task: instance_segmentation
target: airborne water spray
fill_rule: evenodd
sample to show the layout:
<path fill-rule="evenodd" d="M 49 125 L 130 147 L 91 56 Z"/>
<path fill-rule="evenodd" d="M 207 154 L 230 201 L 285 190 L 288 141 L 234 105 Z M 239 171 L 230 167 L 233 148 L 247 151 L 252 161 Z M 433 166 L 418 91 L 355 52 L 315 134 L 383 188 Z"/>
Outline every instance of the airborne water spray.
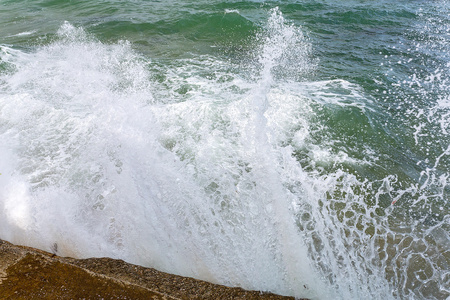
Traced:
<path fill-rule="evenodd" d="M 390 139 L 379 103 L 360 86 L 342 79 L 312 81 L 305 76 L 314 66 L 309 57 L 311 46 L 298 27 L 288 23 L 278 9 L 270 10 L 267 24 L 256 36 L 255 72 L 249 80 L 246 68 L 229 73 L 229 62 L 210 55 L 181 59 L 172 64 L 156 63 L 136 53 L 129 42 L 101 43 L 81 29 L 64 22 L 53 41 L 26 51 L 1 45 L 0 107 L 0 238 L 75 257 L 109 256 L 175 273 L 246 288 L 320 299 L 409 298 L 416 294 L 438 299 L 446 295 L 448 276 L 448 217 L 446 213 L 448 192 L 448 151 L 445 146 L 433 162 L 422 160 L 420 185 L 393 170 L 390 157 L 404 149 Z M 418 145 L 423 145 L 425 129 L 442 128 L 440 137 L 446 138 L 448 109 L 448 72 L 438 72 L 441 78 L 434 78 L 442 97 L 415 131 Z M 335 128 L 343 124 L 358 129 L 352 137 Z M 171 97 L 183 84 L 194 87 L 182 97 Z M 211 78 L 204 77 L 205 70 L 215 72 Z"/>
<path fill-rule="evenodd" d="M 2 156 L 11 158 L 2 162 L 2 185 L 1 236 L 13 242 L 77 257 L 109 256 L 175 273 L 242 287 L 310 297 L 323 293 L 309 263 L 290 210 L 290 198 L 279 178 L 279 155 L 270 142 L 265 116 L 271 94 L 272 68 L 283 53 L 278 52 L 276 42 L 284 42 L 295 33 L 293 28 L 284 27 L 282 15 L 275 10 L 269 23 L 273 32 L 262 41 L 263 53 L 260 60 L 262 67 L 260 86 L 243 95 L 238 93 L 227 99 L 199 94 L 186 102 L 174 103 L 169 99 L 154 99 L 146 65 L 150 62 L 135 54 L 125 41 L 111 46 L 100 43 L 80 29 L 65 23 L 60 29 L 55 41 L 30 53 L 2 46 L 2 60 L 10 66 L 11 72 L 2 75 L 2 93 L 1 97 L 2 127 Z M 255 85 L 236 78 L 233 83 L 247 88 Z M 203 65 L 208 62 L 208 57 L 200 58 Z M 197 80 L 194 72 L 189 80 Z"/>

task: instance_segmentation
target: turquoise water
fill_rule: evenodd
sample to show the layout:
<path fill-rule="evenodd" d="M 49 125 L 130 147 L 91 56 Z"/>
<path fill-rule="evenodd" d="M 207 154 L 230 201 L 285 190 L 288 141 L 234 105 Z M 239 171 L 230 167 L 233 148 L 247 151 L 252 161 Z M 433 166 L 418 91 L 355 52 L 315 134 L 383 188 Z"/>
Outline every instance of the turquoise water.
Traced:
<path fill-rule="evenodd" d="M 178 274 L 228 285 L 316 299 L 447 299 L 450 295 L 449 195 L 450 191 L 450 5 L 449 1 L 211 1 L 8 1 L 0 0 L 0 238 L 74 257 L 108 256 Z"/>

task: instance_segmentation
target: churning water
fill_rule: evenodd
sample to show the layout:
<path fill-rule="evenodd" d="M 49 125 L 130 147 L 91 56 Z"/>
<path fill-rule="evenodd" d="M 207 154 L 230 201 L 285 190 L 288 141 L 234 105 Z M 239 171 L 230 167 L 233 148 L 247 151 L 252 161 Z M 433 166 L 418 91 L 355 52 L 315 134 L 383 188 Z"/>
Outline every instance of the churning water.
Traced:
<path fill-rule="evenodd" d="M 62 1 L 38 1 L 19 16 L 15 12 L 27 3 L 3 1 L 1 15 L 0 64 L 0 233 L 2 239 L 74 257 L 108 256 L 174 273 L 229 285 L 315 299 L 446 299 L 450 294 L 449 188 L 450 167 L 450 4 L 445 1 L 412 5 L 408 2 L 364 4 L 355 1 L 281 2 L 214 2 L 191 4 L 182 2 L 110 1 L 99 3 L 85 0 L 70 5 Z"/>

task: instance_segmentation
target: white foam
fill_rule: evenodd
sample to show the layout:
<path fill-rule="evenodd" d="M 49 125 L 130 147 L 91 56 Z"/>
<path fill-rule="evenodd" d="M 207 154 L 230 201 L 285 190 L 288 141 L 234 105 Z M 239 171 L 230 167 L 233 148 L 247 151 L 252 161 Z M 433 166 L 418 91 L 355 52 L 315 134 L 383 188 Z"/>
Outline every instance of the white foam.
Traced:
<path fill-rule="evenodd" d="M 17 34 L 6 36 L 9 37 L 15 37 L 26 36 L 31 35 L 37 32 L 35 31 L 37 30 L 31 30 L 33 31 L 29 31 L 21 32 Z"/>
<path fill-rule="evenodd" d="M 58 32 L 59 40 L 26 53 L 2 45 L 0 58 L 12 68 L 10 72 L 0 76 L 0 139 L 7 142 L 0 146 L 0 238 L 75 257 L 109 256 L 175 273 L 246 288 L 268 290 L 283 294 L 320 299 L 381 297 L 395 299 L 388 269 L 398 256 L 386 246 L 392 232 L 389 227 L 390 219 L 377 216 L 384 197 L 397 201 L 420 192 L 418 186 L 398 187 L 396 175 L 373 181 L 359 179 L 339 166 L 345 164 L 370 164 L 378 159 L 367 145 L 365 160 L 357 159 L 343 151 L 331 151 L 333 139 L 320 143 L 312 140 L 314 107 L 331 105 L 340 108 L 356 108 L 363 113 L 372 109 L 373 104 L 357 85 L 343 80 L 299 83 L 298 79 L 315 68 L 310 56 L 311 46 L 301 29 L 286 22 L 279 9 L 271 10 L 267 28 L 257 36 L 256 74 L 249 79 L 238 72 L 230 72 L 227 63 L 208 56 L 176 62 L 167 67 L 162 67 L 137 54 L 129 43 L 104 44 L 68 23 L 63 24 Z M 152 81 L 151 72 L 165 72 L 167 79 L 164 83 Z M 298 150 L 306 152 L 308 163 L 300 164 L 295 155 Z M 324 164 L 337 165 L 329 173 L 320 169 Z M 448 177 L 442 176 L 432 179 L 447 186 Z M 288 63 L 302 76 L 289 72 Z M 406 240 L 412 238 L 406 234 L 400 238 Z M 207 69 L 211 76 L 202 75 Z M 368 206 L 367 199 L 376 203 Z M 387 258 L 380 260 L 379 252 Z"/>
<path fill-rule="evenodd" d="M 225 12 L 226 14 L 233 13 L 239 14 L 240 13 L 239 10 L 235 9 L 225 9 Z"/>
<path fill-rule="evenodd" d="M 78 28 L 65 23 L 58 32 L 60 40 L 27 54 L 4 46 L 2 59 L 17 69 L 12 74 L 3 76 L 0 104 L 3 122 L 1 129 L 2 138 L 11 142 L 9 168 L 2 176 L 2 224 L 0 236 L 16 243 L 23 243 L 60 254 L 79 257 L 110 256 L 180 274 L 253 289 L 265 289 L 287 294 L 313 296 L 325 289 L 313 289 L 320 281 L 314 280 L 314 271 L 309 264 L 289 208 L 277 171 L 263 172 L 274 163 L 272 154 L 262 152 L 262 159 L 245 149 L 247 143 L 258 142 L 250 132 L 243 141 L 241 135 L 251 124 L 241 119 L 241 114 L 253 114 L 252 102 L 246 97 L 229 105 L 230 99 L 211 101 L 206 90 L 190 94 L 190 101 L 178 103 L 172 99 L 154 99 L 145 60 L 134 53 L 127 41 L 105 46 Z M 189 75 L 190 84 L 205 84 L 204 79 Z M 222 88 L 227 89 L 230 84 L 226 82 Z M 269 143 L 261 149 L 271 149 Z M 232 83 L 240 83 L 237 77 Z M 6 180 L 7 173 L 13 174 Z"/>

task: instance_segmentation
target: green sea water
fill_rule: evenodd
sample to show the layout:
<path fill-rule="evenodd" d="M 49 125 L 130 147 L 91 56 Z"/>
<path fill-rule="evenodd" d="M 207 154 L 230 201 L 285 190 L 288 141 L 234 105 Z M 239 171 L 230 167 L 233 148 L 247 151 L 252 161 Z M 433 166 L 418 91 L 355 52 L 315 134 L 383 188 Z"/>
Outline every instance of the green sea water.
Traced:
<path fill-rule="evenodd" d="M 447 299 L 450 295 L 449 193 L 450 189 L 450 1 L 160 1 L 61 1 L 0 1 L 0 238 L 76 257 L 109 256 L 174 273 L 245 288 L 316 299 Z"/>

